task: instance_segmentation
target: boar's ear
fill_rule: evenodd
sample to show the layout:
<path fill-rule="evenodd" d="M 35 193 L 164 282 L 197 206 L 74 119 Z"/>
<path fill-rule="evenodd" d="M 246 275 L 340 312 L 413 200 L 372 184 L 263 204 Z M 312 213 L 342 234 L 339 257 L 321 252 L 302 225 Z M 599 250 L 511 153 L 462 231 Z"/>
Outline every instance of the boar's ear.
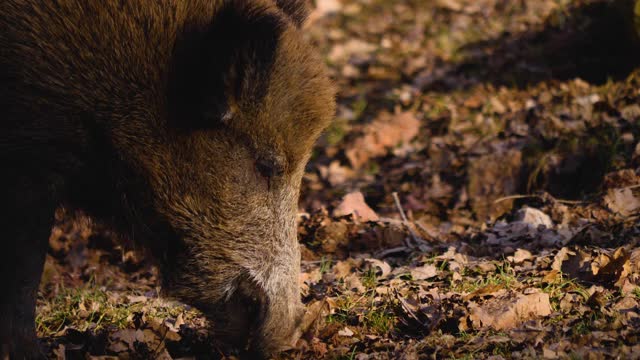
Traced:
<path fill-rule="evenodd" d="M 287 19 L 274 7 L 246 0 L 227 0 L 218 10 L 209 24 L 186 29 L 176 41 L 169 77 L 169 115 L 172 125 L 187 130 L 212 128 L 224 121 L 226 114 L 236 106 L 242 103 L 255 105 L 260 103 L 268 89 L 271 74 L 281 36 L 287 25 Z"/>
<path fill-rule="evenodd" d="M 296 25 L 298 27 L 302 27 L 309 14 L 309 5 L 308 0 L 276 0 L 277 6 L 286 14 L 287 14 Z"/>

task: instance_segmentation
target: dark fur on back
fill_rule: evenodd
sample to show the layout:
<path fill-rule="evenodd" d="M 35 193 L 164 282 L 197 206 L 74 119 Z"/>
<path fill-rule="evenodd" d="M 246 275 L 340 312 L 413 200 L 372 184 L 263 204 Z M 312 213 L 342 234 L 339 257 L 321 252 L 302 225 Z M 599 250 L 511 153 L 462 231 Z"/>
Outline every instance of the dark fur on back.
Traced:
<path fill-rule="evenodd" d="M 299 254 L 295 230 L 295 216 L 300 181 L 313 144 L 333 116 L 333 91 L 321 62 L 299 32 L 307 13 L 304 0 L 181 0 L 165 1 L 3 0 L 0 4 L 0 157 L 8 172 L 0 180 L 0 190 L 11 214 L 0 219 L 0 226 L 8 232 L 3 240 L 4 258 L 0 260 L 0 280 L 7 290 L 0 300 L 0 354 L 36 356 L 33 328 L 35 297 L 54 209 L 62 203 L 112 223 L 114 227 L 150 251 L 159 262 L 167 294 L 200 307 L 219 325 L 214 331 L 219 340 L 267 354 L 286 346 L 292 340 L 301 307 L 298 288 Z"/>

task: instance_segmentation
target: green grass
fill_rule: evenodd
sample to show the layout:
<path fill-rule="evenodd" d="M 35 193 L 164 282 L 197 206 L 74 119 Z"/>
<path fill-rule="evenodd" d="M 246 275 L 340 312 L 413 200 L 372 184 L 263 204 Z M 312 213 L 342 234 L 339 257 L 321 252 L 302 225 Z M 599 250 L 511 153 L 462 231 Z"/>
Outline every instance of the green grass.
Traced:
<path fill-rule="evenodd" d="M 347 354 L 336 357 L 336 360 L 354 360 L 355 358 L 357 348 L 354 346 L 349 354 Z"/>
<path fill-rule="evenodd" d="M 585 335 L 591 332 L 591 323 L 589 320 L 583 319 L 573 326 L 573 330 L 576 335 Z"/>
<path fill-rule="evenodd" d="M 490 285 L 497 285 L 505 287 L 503 288 L 508 288 L 515 283 L 517 283 L 517 279 L 514 271 L 508 262 L 504 262 L 500 265 L 497 265 L 496 272 L 485 275 L 475 279 L 467 279 L 467 276 L 464 276 L 464 280 L 451 286 L 452 290 L 458 292 L 467 292 L 469 293 Z"/>
<path fill-rule="evenodd" d="M 540 289 L 549 295 L 552 308 L 555 311 L 559 309 L 559 304 L 563 295 L 569 292 L 577 293 L 583 297 L 586 302 L 589 298 L 588 290 L 573 280 L 565 277 L 563 273 L 559 273 L 557 278 L 552 283 L 541 284 Z"/>
<path fill-rule="evenodd" d="M 356 307 L 357 303 L 352 297 L 348 295 L 344 295 L 336 299 L 336 306 L 334 314 L 329 314 L 327 318 L 327 323 L 346 323 L 351 316 L 352 310 Z"/>
<path fill-rule="evenodd" d="M 397 320 L 396 316 L 390 308 L 391 303 L 385 302 L 381 302 L 375 300 L 375 292 L 369 290 L 367 293 L 357 298 L 349 295 L 342 295 L 336 299 L 336 305 L 333 313 L 327 316 L 326 321 L 330 324 L 346 324 L 361 327 L 364 332 L 367 333 L 387 336 L 395 327 Z M 375 277 L 369 277 L 370 281 L 375 281 Z"/>
<path fill-rule="evenodd" d="M 395 315 L 389 311 L 385 306 L 381 308 L 373 309 L 368 312 L 364 318 L 364 325 L 372 332 L 376 334 L 382 335 L 386 335 L 395 327 L 396 319 Z"/>
<path fill-rule="evenodd" d="M 332 259 L 324 256 L 321 259 L 320 268 L 319 270 L 321 274 L 325 274 L 326 273 L 331 269 L 332 265 Z"/>
<path fill-rule="evenodd" d="M 52 335 L 67 326 L 73 326 L 82 332 L 91 326 L 98 328 L 106 326 L 114 326 L 118 328 L 125 328 L 131 323 L 134 313 L 141 310 L 143 304 L 139 303 L 132 304 L 118 303 L 110 299 L 108 293 L 90 283 L 84 287 L 76 289 L 63 289 L 54 297 L 46 301 L 38 310 L 36 318 L 36 326 L 38 333 L 45 335 Z"/>
<path fill-rule="evenodd" d="M 363 274 L 362 280 L 362 284 L 368 289 L 375 289 L 377 285 L 377 278 L 376 271 L 372 269 L 369 269 L 368 271 Z"/>
<path fill-rule="evenodd" d="M 67 326 L 83 332 L 88 329 L 115 328 L 122 329 L 132 327 L 134 318 L 137 313 L 143 313 L 148 318 L 164 319 L 169 317 L 176 318 L 180 313 L 188 317 L 192 315 L 198 316 L 195 309 L 189 310 L 189 314 L 185 314 L 185 309 L 177 303 L 167 302 L 157 298 L 150 298 L 145 301 L 131 303 L 117 294 L 96 285 L 91 280 L 81 288 L 63 288 L 53 297 L 39 300 L 36 319 L 36 328 L 39 335 L 44 336 L 52 336 Z"/>

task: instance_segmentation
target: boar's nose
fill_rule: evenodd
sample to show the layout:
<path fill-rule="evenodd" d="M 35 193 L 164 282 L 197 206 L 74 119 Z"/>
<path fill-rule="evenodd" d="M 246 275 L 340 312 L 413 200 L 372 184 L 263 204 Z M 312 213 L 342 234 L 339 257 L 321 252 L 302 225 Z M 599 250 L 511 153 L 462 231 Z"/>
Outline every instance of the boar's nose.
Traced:
<path fill-rule="evenodd" d="M 218 345 L 219 349 L 225 352 L 236 353 L 243 359 L 262 359 L 282 350 L 292 348 L 299 335 L 297 331 L 302 320 L 303 310 L 297 289 L 297 282 L 292 286 L 287 282 L 287 286 L 277 287 L 279 291 L 269 293 L 254 281 L 245 278 L 238 282 L 234 292 L 222 306 L 217 306 L 214 312 L 208 312 L 212 318 L 214 339 Z"/>
<path fill-rule="evenodd" d="M 263 358 L 264 356 L 254 349 L 255 339 L 260 338 L 259 334 L 265 317 L 267 306 L 266 296 L 259 286 L 251 281 L 247 280 L 241 280 L 238 284 L 235 292 L 222 304 L 207 312 L 213 321 L 213 333 L 216 344 L 222 352 L 238 353 L 244 358 Z"/>
<path fill-rule="evenodd" d="M 293 348 L 296 342 L 301 335 L 299 331 L 303 316 L 303 308 L 296 292 L 272 299 L 267 298 L 264 315 L 260 321 L 260 325 L 257 336 L 253 338 L 249 348 L 251 352 L 257 356 L 268 356 L 281 351 Z M 295 298 L 291 296 L 295 294 Z"/>

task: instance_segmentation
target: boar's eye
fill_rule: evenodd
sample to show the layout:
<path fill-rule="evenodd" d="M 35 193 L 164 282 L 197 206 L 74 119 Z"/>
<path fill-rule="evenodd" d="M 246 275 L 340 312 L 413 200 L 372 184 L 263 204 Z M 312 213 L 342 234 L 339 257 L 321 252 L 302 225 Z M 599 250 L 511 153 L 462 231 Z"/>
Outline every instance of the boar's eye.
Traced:
<path fill-rule="evenodd" d="M 257 160 L 255 165 L 257 170 L 261 175 L 269 180 L 274 177 L 282 175 L 284 171 L 283 166 L 275 160 L 266 158 L 262 158 Z"/>

